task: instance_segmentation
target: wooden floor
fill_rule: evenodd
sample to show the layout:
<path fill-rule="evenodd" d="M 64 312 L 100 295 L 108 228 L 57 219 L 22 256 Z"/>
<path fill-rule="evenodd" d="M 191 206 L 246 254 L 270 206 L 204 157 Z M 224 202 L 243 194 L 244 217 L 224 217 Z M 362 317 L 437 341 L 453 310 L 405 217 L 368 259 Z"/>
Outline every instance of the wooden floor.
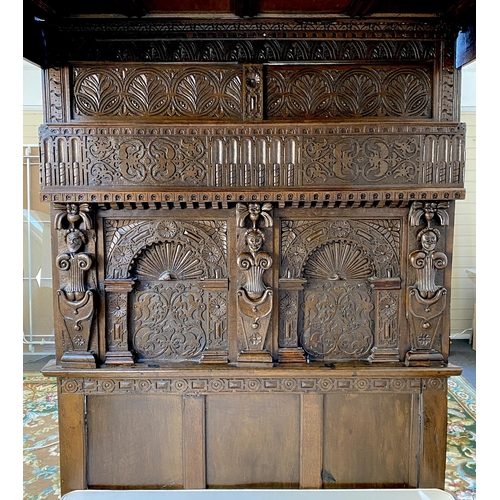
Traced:
<path fill-rule="evenodd" d="M 462 367 L 463 371 L 462 375 L 476 388 L 476 351 L 472 349 L 472 346 L 468 339 L 457 339 L 452 341 L 450 348 L 449 362 Z"/>

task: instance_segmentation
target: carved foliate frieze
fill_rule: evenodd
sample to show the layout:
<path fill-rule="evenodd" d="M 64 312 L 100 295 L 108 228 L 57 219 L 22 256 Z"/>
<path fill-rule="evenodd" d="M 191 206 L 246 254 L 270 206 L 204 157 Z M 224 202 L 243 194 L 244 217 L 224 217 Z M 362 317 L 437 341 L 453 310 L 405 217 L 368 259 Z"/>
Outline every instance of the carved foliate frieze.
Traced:
<path fill-rule="evenodd" d="M 242 116 L 241 97 L 242 91 L 241 68 L 213 68 L 199 67 L 179 68 L 175 66 L 115 67 L 99 67 L 94 65 L 90 67 L 73 67 L 73 96 L 74 100 L 73 117 L 97 118 L 106 117 L 128 117 L 197 118 L 221 118 L 228 119 Z"/>
<path fill-rule="evenodd" d="M 173 187 L 230 189 L 251 188 L 284 189 L 306 187 L 310 189 L 343 188 L 374 189 L 393 188 L 406 190 L 450 186 L 463 187 L 464 149 L 464 129 L 459 125 L 392 124 L 279 126 L 275 124 L 266 126 L 189 126 L 107 127 L 41 127 L 41 170 L 42 196 L 57 188 L 85 188 L 85 194 L 90 189 L 100 196 L 99 188 L 115 191 L 138 186 L 147 190 Z"/>
<path fill-rule="evenodd" d="M 178 141 L 161 138 L 146 140 L 136 137 L 123 141 L 113 137 L 89 137 L 87 144 L 88 158 L 90 162 L 89 173 L 92 179 L 92 183 L 97 186 L 104 186 L 119 183 L 126 185 L 152 185 L 156 183 L 173 185 L 201 185 L 206 183 L 207 173 L 207 147 L 206 142 L 195 137 L 187 137 Z"/>
<path fill-rule="evenodd" d="M 54 225 L 58 235 L 58 248 L 59 252 L 55 259 L 55 266 L 59 271 L 59 289 L 55 290 L 57 307 L 61 320 L 62 329 L 61 342 L 63 349 L 61 360 L 63 366 L 88 367 L 96 367 L 96 361 L 94 355 L 96 338 L 92 339 L 97 300 L 95 275 L 90 273 L 94 266 L 95 256 L 92 252 L 85 250 L 93 250 L 95 243 L 95 238 L 90 206 L 86 204 L 69 204 L 55 206 Z"/>
<path fill-rule="evenodd" d="M 276 38 L 272 40 L 215 40 L 211 39 L 203 40 L 136 40 L 132 42 L 107 40 L 89 40 L 89 44 L 69 47 L 72 60 L 88 60 L 88 55 L 98 46 L 101 61 L 140 62 L 210 62 L 255 63 L 302 61 L 320 62 L 343 61 L 396 61 L 403 62 L 426 61 L 435 58 L 436 42 L 432 40 L 361 40 L 337 40 L 327 39 L 317 40 L 309 39 L 281 40 Z"/>
<path fill-rule="evenodd" d="M 269 118 L 289 118 L 296 117 L 307 118 L 360 117 L 387 116 L 429 118 L 432 114 L 432 70 L 424 68 L 404 68 L 391 69 L 382 67 L 368 68 L 353 68 L 349 66 L 337 66 L 333 68 L 302 66 L 290 68 L 274 67 L 270 66 L 267 71 L 267 96 L 266 113 Z"/>
<path fill-rule="evenodd" d="M 302 185 L 317 185 L 321 183 L 344 185 L 345 184 L 375 185 L 395 183 L 401 185 L 416 184 L 421 176 L 420 159 L 421 153 L 421 147 L 418 141 L 411 137 L 385 138 L 341 138 L 313 137 L 303 141 L 302 159 Z M 443 182 L 451 182 L 448 178 Z"/>
<path fill-rule="evenodd" d="M 419 227 L 422 221 L 425 227 L 417 231 L 415 236 L 420 247 L 409 254 L 409 263 L 412 270 L 413 284 L 408 289 L 408 305 L 407 316 L 409 321 L 411 338 L 411 349 L 406 355 L 406 364 L 411 365 L 426 365 L 443 362 L 443 355 L 441 354 L 444 332 L 443 315 L 447 306 L 447 297 L 448 291 L 443 284 L 443 270 L 448 266 L 448 258 L 445 252 L 441 251 L 440 237 L 441 233 L 437 226 L 436 221 L 443 226 L 449 225 L 448 202 L 416 202 L 411 207 L 409 215 L 409 223 L 411 227 Z"/>
<path fill-rule="evenodd" d="M 300 19 L 222 20 L 213 21 L 197 20 L 176 20 L 154 19 L 155 23 L 134 18 L 133 22 L 122 22 L 111 19 L 98 23 L 88 20 L 84 23 L 68 19 L 59 22 L 58 36 L 60 43 L 50 49 L 58 52 L 52 58 L 72 60 L 185 62 L 249 62 L 283 61 L 408 60 L 427 60 L 435 58 L 436 44 L 444 38 L 454 38 L 455 32 L 451 27 L 429 18 L 424 22 L 406 18 L 402 20 L 340 19 Z M 196 37 L 191 37 L 190 33 L 196 33 Z"/>

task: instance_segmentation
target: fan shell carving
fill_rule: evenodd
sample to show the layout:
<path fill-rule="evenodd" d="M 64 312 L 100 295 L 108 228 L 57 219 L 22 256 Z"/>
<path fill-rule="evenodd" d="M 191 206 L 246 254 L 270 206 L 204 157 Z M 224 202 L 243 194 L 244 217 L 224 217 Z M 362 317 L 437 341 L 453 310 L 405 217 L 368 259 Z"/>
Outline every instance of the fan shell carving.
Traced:
<path fill-rule="evenodd" d="M 161 281 L 199 279 L 207 274 L 202 257 L 192 249 L 181 243 L 173 241 L 160 242 L 149 248 L 137 259 L 136 272 L 138 277 L 147 280 Z"/>
<path fill-rule="evenodd" d="M 305 267 L 304 273 L 307 278 L 332 281 L 347 280 L 365 279 L 373 275 L 375 270 L 373 262 L 366 250 L 358 243 L 347 240 L 340 240 L 328 243 L 316 249 L 308 260 Z"/>

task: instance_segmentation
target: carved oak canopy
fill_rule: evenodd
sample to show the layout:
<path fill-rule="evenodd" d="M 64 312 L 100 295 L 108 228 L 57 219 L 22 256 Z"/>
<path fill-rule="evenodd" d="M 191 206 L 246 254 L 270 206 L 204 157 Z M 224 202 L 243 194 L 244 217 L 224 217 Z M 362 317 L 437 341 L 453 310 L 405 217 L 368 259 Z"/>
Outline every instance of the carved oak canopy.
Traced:
<path fill-rule="evenodd" d="M 42 66 L 44 77 L 44 122 L 40 129 L 40 197 L 50 205 L 51 217 L 56 361 L 43 372 L 59 378 L 62 492 L 88 488 L 159 488 L 284 487 L 288 488 L 417 487 L 443 488 L 445 476 L 447 377 L 459 373 L 458 367 L 448 366 L 451 274 L 455 201 L 464 198 L 465 126 L 460 121 L 460 67 L 474 51 L 457 52 L 457 35 L 474 39 L 475 0 L 290 0 L 87 0 L 25 0 L 24 57 Z"/>
<path fill-rule="evenodd" d="M 199 2 L 111 1 L 71 3 L 52 0 L 27 2 L 25 13 L 26 56 L 44 68 L 44 123 L 40 128 L 41 200 L 51 203 L 54 235 L 58 359 L 65 366 L 87 367 L 140 362 L 189 361 L 264 366 L 277 362 L 365 360 L 413 365 L 447 362 L 448 297 L 454 201 L 464 198 L 465 129 L 459 120 L 460 75 L 456 68 L 456 34 L 475 25 L 474 1 L 392 2 L 349 0 L 332 2 L 208 1 L 200 11 Z"/>

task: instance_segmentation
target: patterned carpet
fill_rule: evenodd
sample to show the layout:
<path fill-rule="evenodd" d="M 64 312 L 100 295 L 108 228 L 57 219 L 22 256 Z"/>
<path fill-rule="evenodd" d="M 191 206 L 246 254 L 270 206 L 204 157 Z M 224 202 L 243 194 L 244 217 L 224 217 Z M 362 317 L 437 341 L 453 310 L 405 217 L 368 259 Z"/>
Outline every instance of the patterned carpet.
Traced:
<path fill-rule="evenodd" d="M 25 372 L 23 379 L 24 452 L 23 491 L 23 498 L 30 500 L 56 500 L 60 498 L 59 455 L 57 401 L 57 385 L 55 379 L 48 379 L 35 372 L 31 373 Z M 475 500 L 476 496 L 476 395 L 474 387 L 461 376 L 450 378 L 448 384 L 448 439 L 445 490 L 452 494 L 456 500 Z"/>

